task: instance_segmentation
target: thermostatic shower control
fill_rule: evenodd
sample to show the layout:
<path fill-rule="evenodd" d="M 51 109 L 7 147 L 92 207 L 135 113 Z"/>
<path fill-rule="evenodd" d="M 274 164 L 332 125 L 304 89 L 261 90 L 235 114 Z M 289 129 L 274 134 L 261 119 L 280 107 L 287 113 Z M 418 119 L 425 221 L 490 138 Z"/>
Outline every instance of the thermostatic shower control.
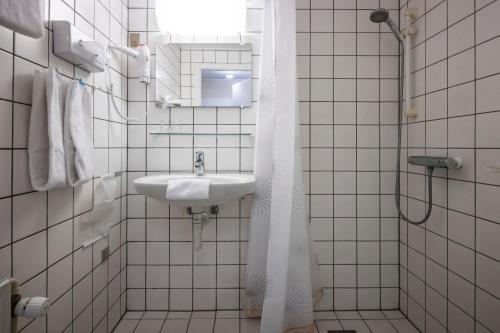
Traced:
<path fill-rule="evenodd" d="M 410 164 L 429 167 L 435 168 L 462 169 L 463 164 L 463 160 L 459 157 L 450 158 L 446 157 L 421 156 L 420 156 L 408 156 L 408 163 Z"/>

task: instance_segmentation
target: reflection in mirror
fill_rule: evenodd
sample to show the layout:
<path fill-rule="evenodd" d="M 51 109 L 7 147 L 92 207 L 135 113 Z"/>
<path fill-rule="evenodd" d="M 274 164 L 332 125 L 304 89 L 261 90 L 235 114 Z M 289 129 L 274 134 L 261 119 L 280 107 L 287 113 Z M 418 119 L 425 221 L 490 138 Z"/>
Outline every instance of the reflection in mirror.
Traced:
<path fill-rule="evenodd" d="M 155 75 L 152 88 L 156 95 L 156 104 L 163 107 L 174 106 L 246 107 L 251 106 L 252 98 L 252 50 L 249 44 L 175 44 L 158 42 L 156 49 L 156 67 L 154 71 Z"/>
<path fill-rule="evenodd" d="M 251 105 L 251 71 L 247 70 L 222 70 L 202 69 L 201 94 L 201 106 L 247 106 Z"/>

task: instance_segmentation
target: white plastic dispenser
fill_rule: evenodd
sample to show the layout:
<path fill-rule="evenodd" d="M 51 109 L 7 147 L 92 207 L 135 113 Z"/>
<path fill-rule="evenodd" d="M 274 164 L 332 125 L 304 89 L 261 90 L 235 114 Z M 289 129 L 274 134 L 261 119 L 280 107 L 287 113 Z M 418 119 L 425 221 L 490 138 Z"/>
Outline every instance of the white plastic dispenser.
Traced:
<path fill-rule="evenodd" d="M 83 33 L 68 21 L 52 21 L 54 37 L 54 54 L 90 72 L 104 72 L 106 65 L 106 48 L 102 43 L 95 41 Z"/>

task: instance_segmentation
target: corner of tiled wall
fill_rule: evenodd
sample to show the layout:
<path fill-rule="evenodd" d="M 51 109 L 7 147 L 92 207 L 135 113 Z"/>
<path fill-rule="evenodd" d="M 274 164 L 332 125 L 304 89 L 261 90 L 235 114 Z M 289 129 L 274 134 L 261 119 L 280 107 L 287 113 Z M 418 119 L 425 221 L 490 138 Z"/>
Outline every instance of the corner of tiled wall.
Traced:
<path fill-rule="evenodd" d="M 0 83 L 0 244 L 0 276 L 14 276 L 21 285 L 21 292 L 26 296 L 48 296 L 53 306 L 47 316 L 34 320 L 20 320 L 19 330 L 23 332 L 38 332 L 89 331 L 107 332 L 112 330 L 126 309 L 125 250 L 125 186 L 119 186 L 114 203 L 114 214 L 109 238 L 105 239 L 86 249 L 82 248 L 83 237 L 79 227 L 83 220 L 90 215 L 93 202 L 93 181 L 75 188 L 64 188 L 42 192 L 34 192 L 30 184 L 28 169 L 27 133 L 31 103 L 32 79 L 34 70 L 57 66 L 63 75 L 69 78 L 82 78 L 92 91 L 96 176 L 116 171 L 126 171 L 126 124 L 121 123 L 108 107 L 103 74 L 90 75 L 54 55 L 52 51 L 52 28 L 48 20 L 67 20 L 88 35 L 100 41 L 122 43 L 127 38 L 127 4 L 117 0 L 46 0 L 45 35 L 40 39 L 32 39 L 0 27 L 0 61 L 3 67 Z M 123 87 L 114 93 L 126 111 L 127 77 L 125 58 L 119 56 L 112 59 L 112 77 L 115 87 Z M 104 262 L 100 262 L 100 250 L 107 246 L 110 248 L 110 258 Z M 117 181 L 121 185 L 125 185 L 126 175 Z"/>

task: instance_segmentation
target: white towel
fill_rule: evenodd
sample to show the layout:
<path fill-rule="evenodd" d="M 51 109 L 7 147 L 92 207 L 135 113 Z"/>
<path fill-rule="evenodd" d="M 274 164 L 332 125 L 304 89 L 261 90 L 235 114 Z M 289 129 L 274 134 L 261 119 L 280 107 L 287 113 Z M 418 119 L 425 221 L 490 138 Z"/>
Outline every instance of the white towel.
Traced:
<path fill-rule="evenodd" d="M 64 136 L 64 146 L 66 158 L 66 167 L 67 181 L 68 185 L 75 187 L 84 183 L 92 179 L 93 175 L 93 147 L 91 133 L 92 132 L 91 125 L 92 120 L 91 109 L 91 99 L 90 92 L 77 81 L 72 81 L 69 86 L 66 96 L 64 122 L 63 130 Z"/>
<path fill-rule="evenodd" d="M 113 201 L 116 195 L 117 183 L 114 174 L 110 174 L 101 177 L 96 180 L 94 192 L 94 205 L 92 213 L 93 233 L 94 231 L 93 237 L 104 236 L 108 236 L 110 228 L 112 224 L 112 218 L 114 211 Z"/>
<path fill-rule="evenodd" d="M 45 5 L 43 0 L 0 0 L 0 25 L 4 26 L 14 31 L 33 38 L 41 38 L 44 34 L 44 19 Z"/>
<path fill-rule="evenodd" d="M 49 69 L 46 73 L 36 70 L 34 74 L 33 84 L 32 107 L 30 117 L 28 147 L 30 175 L 32 186 L 35 190 L 42 191 L 66 186 L 66 173 L 62 125 L 63 121 L 64 103 L 64 98 L 66 94 L 67 82 L 60 77 L 54 69 Z"/>
<path fill-rule="evenodd" d="M 210 179 L 174 179 L 168 181 L 166 195 L 166 199 L 173 200 L 183 200 L 188 199 L 199 200 L 208 199 L 209 197 Z"/>

